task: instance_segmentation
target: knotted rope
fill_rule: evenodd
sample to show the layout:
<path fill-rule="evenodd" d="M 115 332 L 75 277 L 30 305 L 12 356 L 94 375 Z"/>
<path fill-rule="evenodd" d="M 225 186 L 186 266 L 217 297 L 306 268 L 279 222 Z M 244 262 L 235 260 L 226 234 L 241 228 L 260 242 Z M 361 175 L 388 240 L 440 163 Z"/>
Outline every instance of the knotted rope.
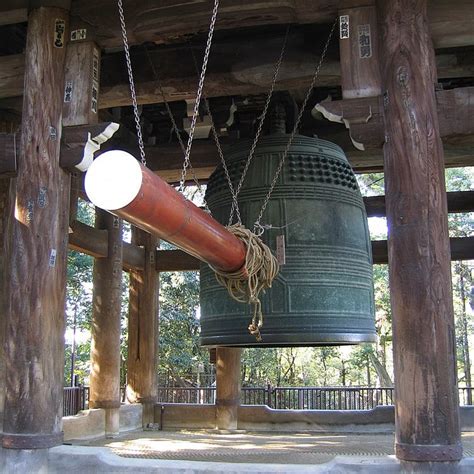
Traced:
<path fill-rule="evenodd" d="M 260 298 L 260 293 L 271 286 L 274 279 L 278 273 L 279 267 L 276 257 L 271 252 L 268 246 L 256 235 L 248 229 L 239 224 L 234 224 L 226 228 L 244 242 L 247 250 L 245 263 L 242 268 L 235 272 L 227 273 L 213 268 L 218 282 L 227 289 L 231 297 L 238 302 L 252 304 L 253 306 L 253 317 L 248 329 L 250 333 L 255 336 L 257 341 L 262 341 L 260 330 L 263 325 L 263 317 Z"/>

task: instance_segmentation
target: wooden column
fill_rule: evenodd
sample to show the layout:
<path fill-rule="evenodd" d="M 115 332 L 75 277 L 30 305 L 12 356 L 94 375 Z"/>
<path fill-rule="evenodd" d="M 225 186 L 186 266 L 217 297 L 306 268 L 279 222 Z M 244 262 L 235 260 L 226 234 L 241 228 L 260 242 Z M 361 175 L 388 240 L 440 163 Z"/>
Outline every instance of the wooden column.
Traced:
<path fill-rule="evenodd" d="M 120 378 L 121 294 L 122 272 L 122 220 L 104 211 L 96 209 L 96 228 L 108 230 L 108 256 L 104 258 L 96 258 L 94 262 L 93 277 L 93 300 L 90 389 L 90 408 L 103 408 L 106 412 L 106 436 L 111 437 L 119 433 Z"/>
<path fill-rule="evenodd" d="M 238 411 L 240 403 L 240 386 L 241 348 L 236 348 L 218 347 L 216 355 L 216 428 L 221 429 L 233 430 L 237 429 L 238 423 Z"/>
<path fill-rule="evenodd" d="M 68 15 L 66 10 L 53 7 L 41 7 L 31 11 L 28 18 L 21 142 L 15 193 L 12 185 L 10 197 L 15 204 L 15 210 L 8 223 L 7 268 L 10 282 L 5 346 L 6 384 L 3 448 L 12 448 L 5 452 L 6 472 L 14 472 L 14 464 L 21 461 L 24 472 L 37 472 L 47 468 L 47 451 L 40 448 L 48 448 L 62 443 L 62 410 L 64 354 L 64 320 L 69 184 L 69 177 L 59 166 L 65 49 Z"/>
<path fill-rule="evenodd" d="M 143 271 L 130 271 L 129 321 L 128 346 L 127 393 L 127 400 L 132 403 L 143 403 L 143 426 L 154 423 L 154 406 L 157 394 L 157 357 L 158 335 L 158 274 L 155 267 L 155 256 L 158 239 L 150 234 L 132 226 L 132 244 L 145 247 L 145 267 Z"/>
<path fill-rule="evenodd" d="M 9 193 L 10 179 L 0 179 L 0 426 L 3 426 L 3 420 L 5 396 L 6 369 L 5 364 L 5 351 L 4 353 L 5 328 L 8 304 L 6 287 L 8 280 L 6 277 L 5 266 L 7 264 L 4 253 L 6 236 L 5 233 L 5 226 L 9 215 L 11 211 L 11 207 L 9 201 Z"/>
<path fill-rule="evenodd" d="M 382 75 L 384 86 L 384 107 L 386 138 L 384 149 L 387 216 L 389 233 L 388 243 L 391 299 L 393 316 L 394 361 L 396 400 L 396 454 L 399 459 L 409 461 L 455 461 L 462 457 L 459 428 L 454 328 L 451 287 L 450 258 L 444 173 L 443 150 L 439 134 L 434 87 L 436 80 L 433 60 L 434 54 L 428 30 L 426 0 L 412 1 L 405 0 L 389 1 L 379 0 L 378 5 L 382 31 L 381 43 L 383 50 L 381 56 Z"/>

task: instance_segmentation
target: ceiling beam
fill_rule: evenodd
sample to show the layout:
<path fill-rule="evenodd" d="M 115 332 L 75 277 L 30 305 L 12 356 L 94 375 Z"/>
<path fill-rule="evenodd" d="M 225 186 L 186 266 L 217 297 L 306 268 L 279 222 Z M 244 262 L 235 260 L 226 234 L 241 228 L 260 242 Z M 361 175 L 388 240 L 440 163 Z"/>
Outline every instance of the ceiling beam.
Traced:
<path fill-rule="evenodd" d="M 191 0 L 170 0 L 159 2 L 150 2 L 146 0 L 125 0 L 124 7 L 130 44 L 140 44 L 145 42 L 166 43 L 181 41 L 191 35 L 208 31 L 212 2 Z M 231 30 L 240 28 L 287 24 L 330 24 L 338 15 L 340 0 L 280 0 L 268 1 L 242 0 L 238 2 L 228 0 L 221 2 L 216 25 L 216 30 Z M 473 44 L 472 27 L 474 16 L 471 0 L 458 0 L 454 8 L 451 0 L 431 0 L 428 4 L 428 15 L 433 41 L 436 48 L 465 46 Z M 88 25 L 101 47 L 107 49 L 121 48 L 122 42 L 115 0 L 73 0 L 71 8 L 72 24 L 77 21 Z M 367 4 L 374 3 L 368 0 Z"/>
<path fill-rule="evenodd" d="M 208 98 L 237 95 L 251 95 L 267 92 L 273 75 L 274 63 L 280 51 L 283 38 L 281 34 L 250 39 L 238 38 L 233 41 L 223 41 L 214 43 L 205 84 L 205 93 Z M 160 81 L 167 101 L 171 102 L 195 98 L 197 83 L 197 78 L 190 49 L 186 47 L 153 49 L 148 53 L 160 77 Z M 302 33 L 295 33 L 290 36 L 285 56 L 276 84 L 276 90 L 304 89 L 310 85 L 318 52 L 308 46 Z M 130 105 L 131 101 L 127 75 L 123 60 L 123 53 L 103 55 L 99 104 L 101 109 Z M 139 104 L 162 103 L 163 99 L 152 73 L 147 55 L 143 49 L 132 51 L 132 61 L 136 83 L 137 99 Z M 24 54 L 0 56 L 0 99 L 7 99 L 21 96 L 23 92 L 24 74 Z M 461 51 L 440 54 L 436 57 L 439 79 L 469 77 L 474 76 L 474 61 L 472 53 Z M 330 86 L 339 86 L 341 82 L 339 61 L 335 58 L 327 57 L 317 83 L 317 87 Z M 197 57 L 201 55 L 199 50 Z"/>

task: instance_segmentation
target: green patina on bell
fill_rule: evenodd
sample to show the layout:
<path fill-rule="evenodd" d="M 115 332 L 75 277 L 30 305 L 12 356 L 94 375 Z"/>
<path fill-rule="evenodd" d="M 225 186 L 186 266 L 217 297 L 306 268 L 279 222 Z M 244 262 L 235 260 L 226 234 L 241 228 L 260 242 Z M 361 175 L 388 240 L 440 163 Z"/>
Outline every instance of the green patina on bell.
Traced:
<path fill-rule="evenodd" d="M 248 332 L 247 328 L 252 317 L 252 306 L 235 302 L 218 283 L 212 270 L 205 264 L 201 269 L 201 344 L 205 346 L 241 346 L 245 347 L 341 345 L 375 341 L 374 306 L 371 247 L 365 209 L 355 176 L 341 148 L 329 141 L 297 135 L 293 142 L 261 223 L 273 226 L 261 237 L 275 254 L 277 236 L 284 235 L 286 264 L 280 267 L 280 272 L 272 286 L 262 297 L 264 325 L 261 331 L 263 341 L 258 343 Z M 278 134 L 261 138 L 239 196 L 239 202 L 243 225 L 252 229 L 288 140 L 288 135 Z M 232 201 L 222 165 L 211 176 L 207 188 L 206 199 L 214 217 L 223 224 L 227 224 Z M 239 180 L 248 157 L 251 141 L 242 143 L 227 153 L 226 159 L 234 187 Z"/>

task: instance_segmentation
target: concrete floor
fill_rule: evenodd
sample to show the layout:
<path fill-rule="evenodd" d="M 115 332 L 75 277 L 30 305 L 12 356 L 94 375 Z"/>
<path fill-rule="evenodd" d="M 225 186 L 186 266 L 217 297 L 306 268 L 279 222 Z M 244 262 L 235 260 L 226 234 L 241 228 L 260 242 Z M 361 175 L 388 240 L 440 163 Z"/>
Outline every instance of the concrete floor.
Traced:
<path fill-rule="evenodd" d="M 311 465 L 328 463 L 338 456 L 373 459 L 393 455 L 394 434 L 365 434 L 286 433 L 264 433 L 200 431 L 183 431 L 133 431 L 114 439 L 75 443 L 83 446 L 106 447 L 113 453 L 122 458 L 131 458 L 231 463 L 239 463 L 293 465 Z M 469 432 L 462 435 L 465 457 L 474 457 L 474 432 Z"/>

